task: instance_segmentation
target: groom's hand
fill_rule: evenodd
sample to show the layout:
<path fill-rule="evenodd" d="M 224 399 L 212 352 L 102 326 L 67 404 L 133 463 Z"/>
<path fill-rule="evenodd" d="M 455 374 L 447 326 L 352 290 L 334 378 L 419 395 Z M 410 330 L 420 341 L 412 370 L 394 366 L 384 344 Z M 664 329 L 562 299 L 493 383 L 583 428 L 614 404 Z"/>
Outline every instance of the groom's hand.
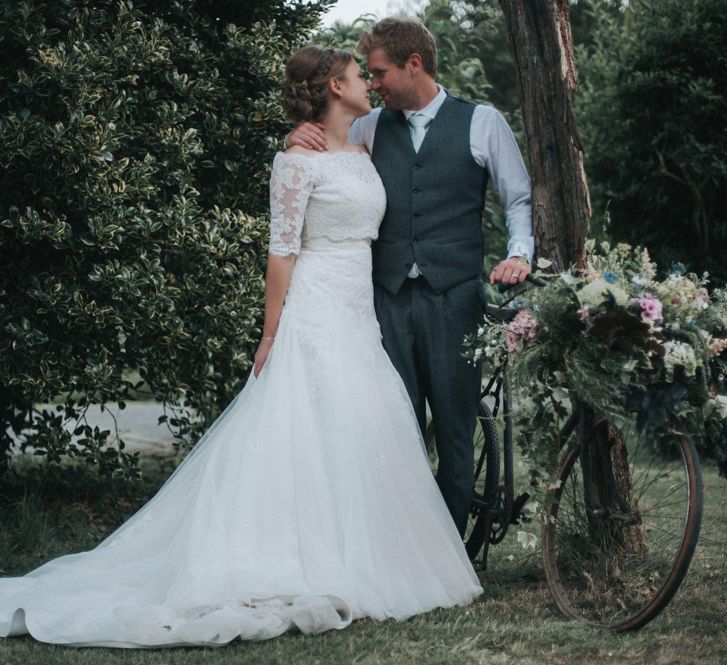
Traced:
<path fill-rule="evenodd" d="M 502 261 L 494 267 L 490 275 L 490 284 L 500 283 L 507 285 L 513 285 L 523 281 L 531 272 L 531 266 L 526 260 L 520 257 L 512 257 Z"/>
<path fill-rule="evenodd" d="M 298 126 L 287 135 L 285 139 L 286 149 L 296 145 L 308 149 L 320 151 L 325 151 L 328 149 L 327 140 L 323 132 L 325 125 L 321 123 L 314 123 L 306 122 Z"/>

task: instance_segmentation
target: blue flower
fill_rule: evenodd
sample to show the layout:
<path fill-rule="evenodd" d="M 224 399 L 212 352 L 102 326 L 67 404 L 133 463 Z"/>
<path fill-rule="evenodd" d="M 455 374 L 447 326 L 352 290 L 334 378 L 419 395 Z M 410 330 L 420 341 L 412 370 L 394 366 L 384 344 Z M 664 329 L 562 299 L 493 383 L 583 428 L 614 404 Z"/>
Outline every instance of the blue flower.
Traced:
<path fill-rule="evenodd" d="M 618 279 L 618 275 L 612 271 L 606 269 L 603 273 L 603 277 L 606 282 L 610 284 L 611 284 L 615 283 Z"/>
<path fill-rule="evenodd" d="M 686 268 L 684 264 L 680 262 L 673 262 L 670 268 L 670 272 L 677 274 L 682 275 L 686 273 Z"/>

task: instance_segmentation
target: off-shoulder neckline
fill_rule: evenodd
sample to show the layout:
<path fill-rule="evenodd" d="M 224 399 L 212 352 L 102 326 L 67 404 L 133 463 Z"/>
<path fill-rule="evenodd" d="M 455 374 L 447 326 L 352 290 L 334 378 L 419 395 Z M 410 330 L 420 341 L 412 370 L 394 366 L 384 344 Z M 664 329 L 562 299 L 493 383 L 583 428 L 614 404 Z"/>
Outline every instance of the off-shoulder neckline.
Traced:
<path fill-rule="evenodd" d="M 369 159 L 371 158 L 367 151 L 347 151 L 340 150 L 338 151 L 325 151 L 321 152 L 317 151 L 312 151 L 310 155 L 302 153 L 290 153 L 282 151 L 277 152 L 275 156 L 281 156 L 287 158 L 292 158 L 296 157 L 304 159 L 309 159 L 311 160 L 320 155 L 334 156 L 341 155 L 362 155 Z"/>

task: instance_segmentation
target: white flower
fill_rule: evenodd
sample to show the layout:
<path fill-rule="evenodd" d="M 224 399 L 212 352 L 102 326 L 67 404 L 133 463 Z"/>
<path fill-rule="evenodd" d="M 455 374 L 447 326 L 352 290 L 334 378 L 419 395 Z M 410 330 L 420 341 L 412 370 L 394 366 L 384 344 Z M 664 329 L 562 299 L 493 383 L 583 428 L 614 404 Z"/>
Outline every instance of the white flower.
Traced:
<path fill-rule="evenodd" d="M 711 401 L 713 402 L 715 407 L 720 415 L 723 419 L 727 418 L 727 396 L 720 395 L 716 395 Z"/>
<path fill-rule="evenodd" d="M 663 359 L 666 377 L 667 381 L 673 381 L 675 368 L 679 366 L 683 368 L 686 375 L 689 377 L 695 376 L 696 370 L 699 363 L 691 346 L 685 342 L 673 341 L 668 341 L 664 343 L 665 354 Z"/>
<path fill-rule="evenodd" d="M 484 333 L 484 329 L 483 327 L 479 327 L 477 330 L 477 334 L 478 336 L 482 336 Z"/>
<path fill-rule="evenodd" d="M 477 348 L 474 352 L 474 358 L 476 361 L 480 359 L 482 355 L 483 351 L 483 349 L 481 348 Z"/>
<path fill-rule="evenodd" d="M 577 295 L 581 304 L 589 307 L 595 309 L 608 300 L 610 294 L 619 306 L 625 306 L 628 300 L 628 294 L 616 284 L 611 284 L 601 277 L 599 278 L 587 284 L 578 291 Z"/>
<path fill-rule="evenodd" d="M 645 277 L 647 281 L 652 281 L 656 276 L 656 265 L 652 262 L 647 249 L 645 247 L 642 252 L 641 259 L 641 274 Z"/>
<path fill-rule="evenodd" d="M 526 532 L 522 530 L 518 530 L 517 535 L 517 539 L 523 548 L 524 549 L 535 549 L 537 542 L 537 536 L 534 534 Z"/>

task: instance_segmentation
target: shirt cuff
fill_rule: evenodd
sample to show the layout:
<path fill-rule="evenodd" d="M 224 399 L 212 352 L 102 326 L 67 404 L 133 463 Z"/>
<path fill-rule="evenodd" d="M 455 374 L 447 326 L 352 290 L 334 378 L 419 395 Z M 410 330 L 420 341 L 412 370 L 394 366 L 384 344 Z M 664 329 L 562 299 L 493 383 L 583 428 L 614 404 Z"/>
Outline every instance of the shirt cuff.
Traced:
<path fill-rule="evenodd" d="M 510 258 L 518 256 L 526 258 L 531 264 L 534 253 L 534 239 L 531 237 L 523 237 L 515 238 L 511 238 L 508 243 L 508 254 L 507 258 Z"/>

